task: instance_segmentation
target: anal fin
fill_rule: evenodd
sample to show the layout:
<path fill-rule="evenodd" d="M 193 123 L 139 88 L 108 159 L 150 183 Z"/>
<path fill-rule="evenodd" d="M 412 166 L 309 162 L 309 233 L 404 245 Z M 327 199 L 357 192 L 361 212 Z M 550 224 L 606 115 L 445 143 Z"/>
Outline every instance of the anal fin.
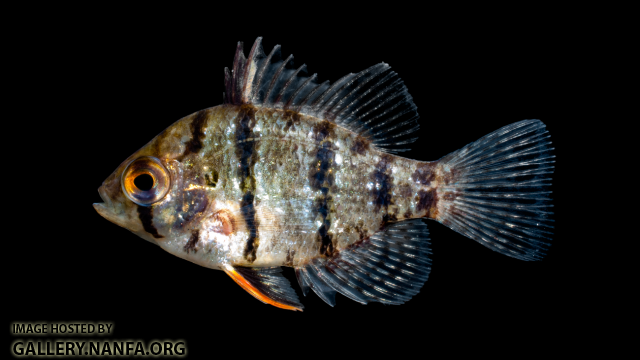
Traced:
<path fill-rule="evenodd" d="M 287 310 L 302 311 L 303 307 L 289 282 L 281 273 L 280 267 L 260 268 L 253 268 L 227 265 L 222 268 L 236 283 L 253 296 L 264 303 Z"/>
<path fill-rule="evenodd" d="M 300 269 L 296 268 L 295 271 L 296 277 L 298 281 L 300 287 L 304 296 L 308 296 L 307 295 L 310 289 L 309 285 L 305 279 Z"/>
<path fill-rule="evenodd" d="M 402 304 L 417 294 L 428 277 L 431 267 L 428 232 L 426 225 L 420 218 L 391 224 L 385 229 L 365 240 L 346 249 L 341 250 L 338 255 L 332 258 L 316 258 L 295 270 L 302 288 L 309 287 L 323 300 L 331 306 L 335 306 L 335 293 L 338 292 L 359 303 L 378 302 L 386 304 Z"/>

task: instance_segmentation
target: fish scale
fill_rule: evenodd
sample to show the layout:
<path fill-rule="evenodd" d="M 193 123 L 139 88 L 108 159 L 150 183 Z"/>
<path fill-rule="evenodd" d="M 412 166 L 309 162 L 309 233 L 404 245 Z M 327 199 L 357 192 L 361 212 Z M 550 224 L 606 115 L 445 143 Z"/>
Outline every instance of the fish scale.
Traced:
<path fill-rule="evenodd" d="M 332 84 L 317 82 L 317 75 L 306 76 L 306 67 L 294 68 L 292 55 L 283 60 L 278 45 L 266 56 L 259 37 L 246 58 L 239 42 L 232 71 L 225 69 L 225 92 L 223 105 L 199 111 L 180 119 L 123 162 L 98 190 L 104 203 L 93 204 L 100 215 L 181 258 L 209 268 L 222 270 L 254 297 L 268 304 L 295 311 L 304 308 L 279 269 L 283 266 L 293 267 L 304 295 L 310 289 L 332 307 L 337 292 L 359 303 L 402 304 L 417 293 L 431 273 L 430 244 L 425 219 L 435 220 L 493 250 L 523 260 L 540 260 L 549 246 L 553 229 L 549 185 L 555 162 L 546 128 L 540 120 L 526 120 L 508 125 L 434 162 L 417 161 L 396 155 L 417 139 L 414 135 L 419 126 L 417 108 L 400 78 L 383 62 L 356 74 L 349 74 Z M 134 180 L 143 175 L 153 178 L 153 186 L 141 189 Z"/>
<path fill-rule="evenodd" d="M 257 159 L 247 175 L 255 178 L 256 186 L 254 190 L 255 203 L 268 202 L 273 199 L 287 199 L 291 201 L 305 203 L 305 208 L 286 207 L 282 216 L 289 218 L 301 217 L 298 213 L 307 213 L 313 223 L 317 223 L 321 216 L 318 203 L 324 197 L 331 198 L 327 202 L 329 228 L 326 232 L 332 235 L 332 244 L 336 250 L 343 249 L 364 237 L 368 237 L 385 224 L 385 218 L 403 219 L 408 210 L 419 217 L 423 214 L 415 209 L 415 201 L 394 195 L 392 189 L 409 186 L 413 195 L 421 186 L 409 181 L 417 165 L 415 161 L 383 153 L 370 153 L 360 154 L 353 148 L 356 142 L 369 141 L 336 126 L 331 129 L 331 133 L 320 142 L 316 140 L 317 129 L 313 127 L 322 120 L 306 116 L 299 117 L 296 127 L 286 125 L 290 120 L 286 112 L 268 109 L 257 109 L 255 113 L 254 138 L 244 140 L 252 143 Z M 222 190 L 211 189 L 218 201 L 240 203 L 244 193 L 241 184 L 245 175 L 236 171 L 243 161 L 235 154 L 238 142 L 232 141 L 242 112 L 241 108 L 232 109 L 228 107 L 223 109 L 209 109 L 206 130 L 212 132 L 216 131 L 226 134 L 226 138 L 214 138 L 205 140 L 199 153 L 190 154 L 190 164 L 195 168 L 208 169 L 213 167 L 230 170 L 221 173 L 218 183 Z M 232 259 L 235 263 L 248 265 L 254 262 L 260 266 L 279 266 L 285 264 L 286 253 L 295 253 L 292 265 L 304 263 L 317 256 L 322 245 L 316 238 L 317 232 L 302 236 L 292 234 L 276 235 L 277 228 L 271 223 L 257 225 L 260 241 L 256 261 L 247 262 L 244 255 Z M 314 184 L 318 177 L 309 173 L 319 173 L 318 154 L 326 143 L 331 144 L 331 156 L 327 158 L 329 166 L 322 170 L 327 178 L 320 184 Z M 394 172 L 390 183 L 382 184 L 374 182 L 381 171 Z M 380 186 L 390 194 L 389 204 L 374 206 L 380 195 Z M 182 120 L 187 123 L 198 115 L 193 115 Z M 175 137 L 161 138 L 157 141 L 172 141 Z M 383 158 L 385 166 L 381 169 L 379 165 Z M 336 155 L 340 157 L 340 165 L 336 160 Z"/>

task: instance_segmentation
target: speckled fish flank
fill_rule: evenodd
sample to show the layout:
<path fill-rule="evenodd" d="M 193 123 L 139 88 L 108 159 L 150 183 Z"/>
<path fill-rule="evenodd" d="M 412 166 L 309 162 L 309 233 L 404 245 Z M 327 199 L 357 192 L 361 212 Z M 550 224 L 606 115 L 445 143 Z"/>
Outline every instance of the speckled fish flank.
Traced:
<path fill-rule="evenodd" d="M 93 204 L 101 215 L 175 255 L 205 267 L 223 270 L 238 284 L 262 302 L 288 310 L 302 310 L 302 304 L 280 271 L 281 266 L 295 267 L 297 279 L 305 294 L 311 289 L 332 307 L 337 292 L 359 303 L 378 302 L 398 305 L 412 298 L 428 278 L 431 267 L 428 232 L 424 220 L 433 219 L 498 252 L 523 260 L 540 260 L 550 243 L 552 226 L 548 188 L 554 160 L 544 124 L 538 120 L 526 120 L 506 126 L 434 162 L 415 161 L 396 155 L 416 140 L 417 108 L 403 83 L 387 64 L 381 63 L 356 74 L 350 74 L 331 84 L 317 82 L 317 75 L 305 76 L 305 66 L 293 68 L 293 56 L 283 59 L 278 46 L 268 55 L 263 52 L 259 37 L 246 58 L 239 43 L 232 70 L 225 69 L 225 104 L 196 112 L 177 121 L 123 162 L 98 190 L 105 203 Z M 154 183 L 149 189 L 137 183 L 140 176 L 150 176 Z"/>

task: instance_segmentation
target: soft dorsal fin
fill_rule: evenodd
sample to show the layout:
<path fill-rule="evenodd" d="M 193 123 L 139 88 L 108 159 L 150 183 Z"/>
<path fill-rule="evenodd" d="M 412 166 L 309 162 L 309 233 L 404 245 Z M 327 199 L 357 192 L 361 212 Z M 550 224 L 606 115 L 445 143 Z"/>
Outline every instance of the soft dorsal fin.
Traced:
<path fill-rule="evenodd" d="M 302 311 L 303 307 L 289 282 L 281 273 L 280 267 L 262 268 L 252 268 L 227 265 L 222 268 L 232 279 L 253 296 L 262 302 L 284 309 L 298 311 Z"/>
<path fill-rule="evenodd" d="M 418 293 L 430 273 L 431 265 L 427 226 L 419 218 L 392 224 L 360 243 L 342 251 L 334 258 L 316 258 L 304 266 L 296 268 L 296 275 L 305 295 L 309 287 L 329 305 L 335 306 L 335 293 L 338 292 L 355 301 L 365 304 L 369 302 L 379 302 L 387 304 L 402 304 Z"/>
<path fill-rule="evenodd" d="M 251 104 L 256 106 L 295 111 L 305 115 L 312 116 L 335 123 L 371 140 L 375 147 L 390 153 L 410 150 L 403 146 L 413 142 L 418 138 L 412 135 L 419 127 L 417 109 L 402 80 L 390 68 L 388 64 L 380 63 L 356 74 L 349 74 L 330 85 L 328 81 L 318 83 L 316 74 L 306 77 L 306 64 L 297 68 L 293 68 L 293 56 L 282 58 L 279 44 L 275 46 L 268 56 L 264 54 L 259 36 L 255 42 L 247 59 L 243 52 L 243 42 L 238 42 L 232 71 L 225 67 L 225 87 L 224 104 Z"/>

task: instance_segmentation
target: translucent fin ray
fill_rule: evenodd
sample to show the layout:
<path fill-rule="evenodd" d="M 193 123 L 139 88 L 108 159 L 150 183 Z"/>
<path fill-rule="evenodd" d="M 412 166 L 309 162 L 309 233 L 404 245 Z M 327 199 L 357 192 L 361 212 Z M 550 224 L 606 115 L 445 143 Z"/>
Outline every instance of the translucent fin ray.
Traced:
<path fill-rule="evenodd" d="M 527 260 L 539 260 L 544 256 L 550 244 L 553 226 L 551 197 L 549 188 L 554 166 L 551 143 L 544 124 L 538 120 L 525 120 L 504 127 L 442 158 L 438 163 L 453 174 L 456 182 L 438 188 L 438 221 L 493 250 L 518 259 Z"/>
<path fill-rule="evenodd" d="M 342 251 L 332 258 L 317 258 L 304 265 L 295 269 L 301 287 L 311 288 L 317 295 L 331 306 L 335 306 L 335 292 L 340 293 L 349 298 L 360 303 L 377 302 L 388 304 L 402 304 L 417 294 L 428 277 L 431 267 L 428 232 L 426 224 L 420 218 L 391 224 L 369 238 Z"/>
<path fill-rule="evenodd" d="M 293 56 L 282 59 L 280 46 L 276 45 L 267 56 L 262 49 L 262 38 L 257 38 L 247 59 L 244 55 L 242 42 L 238 43 L 233 64 L 233 70 L 225 69 L 225 87 L 224 104 L 251 104 L 255 106 L 294 111 L 317 118 L 321 121 L 330 121 L 371 140 L 376 148 L 391 153 L 409 150 L 399 146 L 414 142 L 418 138 L 409 136 L 419 128 L 417 109 L 402 80 L 390 68 L 389 64 L 379 63 L 356 74 L 349 74 L 330 85 L 328 81 L 318 83 L 316 75 L 306 76 L 306 65 L 294 69 Z"/>

